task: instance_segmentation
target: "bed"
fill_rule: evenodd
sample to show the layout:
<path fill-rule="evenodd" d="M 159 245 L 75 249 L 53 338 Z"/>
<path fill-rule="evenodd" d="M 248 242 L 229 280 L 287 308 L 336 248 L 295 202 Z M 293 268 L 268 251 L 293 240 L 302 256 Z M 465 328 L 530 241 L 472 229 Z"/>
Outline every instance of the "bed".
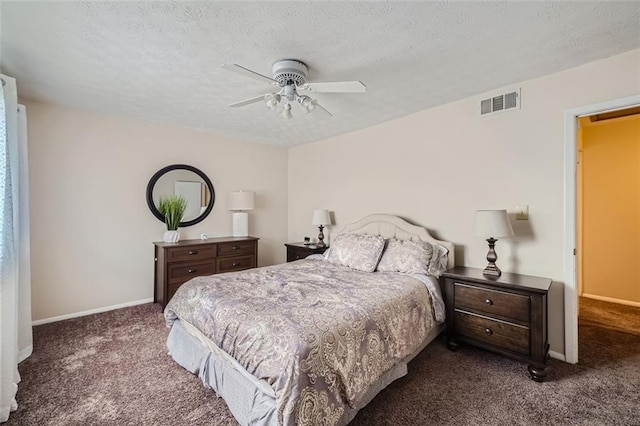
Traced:
<path fill-rule="evenodd" d="M 225 400 L 231 412 L 241 425 L 281 425 L 308 424 L 345 425 L 388 384 L 407 373 L 407 364 L 443 330 L 444 304 L 435 274 L 454 265 L 453 243 L 434 239 L 427 230 L 390 215 L 371 215 L 347 226 L 333 238 L 330 252 L 290 263 L 245 271 L 196 278 L 181 286 L 165 309 L 166 324 L 171 328 L 167 342 L 168 352 L 178 364 L 200 377 L 203 382 Z M 413 255 L 414 251 L 421 256 L 417 273 Z"/>

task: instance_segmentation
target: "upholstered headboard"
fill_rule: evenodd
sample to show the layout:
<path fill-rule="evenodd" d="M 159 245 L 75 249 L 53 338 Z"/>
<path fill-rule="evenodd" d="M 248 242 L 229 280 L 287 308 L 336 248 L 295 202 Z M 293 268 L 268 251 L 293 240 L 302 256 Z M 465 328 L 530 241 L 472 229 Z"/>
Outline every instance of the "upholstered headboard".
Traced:
<path fill-rule="evenodd" d="M 385 238 L 395 238 L 405 240 L 432 242 L 443 246 L 449 250 L 448 257 L 447 268 L 453 268 L 455 264 L 454 245 L 452 242 L 438 240 L 433 237 L 425 228 L 411 224 L 397 216 L 385 214 L 372 214 L 352 223 L 346 225 L 339 233 L 349 233 L 379 235 Z"/>

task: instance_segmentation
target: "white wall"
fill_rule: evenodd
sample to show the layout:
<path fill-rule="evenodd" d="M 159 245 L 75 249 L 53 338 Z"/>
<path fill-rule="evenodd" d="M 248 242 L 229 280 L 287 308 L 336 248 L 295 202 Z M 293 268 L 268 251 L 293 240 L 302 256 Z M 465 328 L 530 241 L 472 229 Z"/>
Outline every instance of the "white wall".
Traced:
<path fill-rule="evenodd" d="M 485 267 L 487 247 L 486 242 L 473 236 L 472 226 L 474 209 L 506 208 L 512 213 L 517 203 L 530 205 L 530 220 L 513 222 L 517 238 L 497 242 L 498 264 L 504 271 L 551 277 L 555 282 L 550 297 L 550 342 L 552 351 L 564 353 L 563 279 L 563 172 L 563 114 L 566 109 L 640 93 L 640 49 L 544 77 L 508 86 L 522 88 L 522 109 L 478 118 L 479 96 L 434 108 L 359 131 L 289 149 L 289 241 L 300 241 L 304 235 L 317 236 L 317 231 L 310 223 L 313 208 L 322 208 L 334 211 L 336 223 L 330 232 L 369 213 L 392 213 L 429 228 L 440 238 L 452 241 L 458 246 L 456 264 Z M 324 166 L 316 173 L 309 172 L 320 164 Z"/>
<path fill-rule="evenodd" d="M 259 266 L 285 261 L 284 244 L 287 232 L 287 150 L 222 138 L 208 133 L 98 115 L 43 103 L 25 101 L 28 113 L 32 256 L 32 295 L 33 321 L 145 299 L 153 297 L 153 241 L 160 241 L 165 228 L 149 211 L 145 199 L 146 184 L 156 171 L 169 164 L 180 163 L 193 165 L 209 176 L 216 190 L 216 201 L 210 216 L 198 225 L 181 229 L 182 239 L 198 238 L 202 232 L 213 236 L 231 235 L 231 214 L 225 207 L 226 192 L 242 189 L 256 191 L 256 210 L 250 212 L 250 234 L 259 237 Z"/>

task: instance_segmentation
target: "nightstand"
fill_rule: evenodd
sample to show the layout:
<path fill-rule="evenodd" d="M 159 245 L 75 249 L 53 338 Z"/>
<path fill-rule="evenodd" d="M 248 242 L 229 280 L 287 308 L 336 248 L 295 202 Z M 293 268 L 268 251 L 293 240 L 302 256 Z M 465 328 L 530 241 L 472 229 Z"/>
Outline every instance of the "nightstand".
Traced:
<path fill-rule="evenodd" d="M 310 255 L 315 254 L 323 254 L 329 247 L 328 245 L 324 247 L 320 247 L 314 244 L 306 245 L 301 242 L 297 243 L 285 243 L 287 250 L 287 262 L 303 259 Z"/>
<path fill-rule="evenodd" d="M 484 276 L 481 269 L 458 266 L 441 274 L 446 306 L 447 346 L 452 350 L 457 350 L 459 341 L 530 363 L 528 369 L 532 380 L 542 382 L 547 374 L 548 345 L 547 296 L 552 279 L 507 273 L 495 278 Z"/>

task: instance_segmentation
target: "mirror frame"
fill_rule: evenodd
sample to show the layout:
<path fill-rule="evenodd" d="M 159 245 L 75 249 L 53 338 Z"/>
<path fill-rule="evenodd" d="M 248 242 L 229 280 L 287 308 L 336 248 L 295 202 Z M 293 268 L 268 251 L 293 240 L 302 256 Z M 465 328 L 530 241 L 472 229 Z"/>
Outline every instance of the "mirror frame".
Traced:
<path fill-rule="evenodd" d="M 146 193 L 146 198 L 147 204 L 153 215 L 162 222 L 165 222 L 164 217 L 157 208 L 153 199 L 153 190 L 158 180 L 165 174 L 174 170 L 188 170 L 198 175 L 204 181 L 208 188 L 210 193 L 210 201 L 204 212 L 194 219 L 192 220 L 180 223 L 180 227 L 185 227 L 194 225 L 204 220 L 210 213 L 215 203 L 215 191 L 212 183 L 208 177 L 200 170 L 192 166 L 181 164 L 172 164 L 161 169 L 152 176 L 147 186 Z"/>

